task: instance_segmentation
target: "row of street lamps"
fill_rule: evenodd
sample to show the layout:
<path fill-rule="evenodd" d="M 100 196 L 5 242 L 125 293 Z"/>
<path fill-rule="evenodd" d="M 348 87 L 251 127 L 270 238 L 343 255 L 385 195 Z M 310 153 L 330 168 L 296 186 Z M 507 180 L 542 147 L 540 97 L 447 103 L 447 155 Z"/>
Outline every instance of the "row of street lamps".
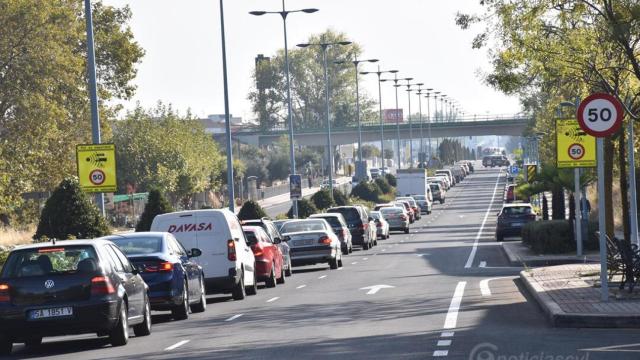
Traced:
<path fill-rule="evenodd" d="M 424 160 L 422 108 L 421 98 L 424 94 L 428 101 L 428 123 L 429 151 L 428 158 L 431 158 L 431 123 L 430 98 L 433 97 L 435 101 L 437 122 L 437 101 L 439 96 L 441 100 L 441 110 L 444 115 L 445 108 L 443 102 L 450 104 L 448 117 L 452 116 L 455 103 L 439 92 L 435 92 L 430 88 L 422 89 L 423 83 L 410 83 L 414 78 L 397 78 L 398 70 L 380 70 L 379 65 L 377 71 L 358 72 L 358 68 L 361 63 L 377 63 L 379 59 L 372 59 L 360 60 L 356 58 L 350 61 L 346 60 L 333 61 L 337 64 L 344 64 L 350 62 L 354 65 L 356 77 L 356 117 L 358 128 L 358 163 L 363 164 L 362 145 L 362 129 L 360 115 L 358 75 L 376 74 L 378 78 L 380 135 L 382 168 L 384 173 L 384 122 L 382 106 L 381 82 L 393 81 L 395 89 L 397 140 L 397 149 L 398 169 L 401 163 L 400 148 L 400 122 L 398 111 L 398 87 L 407 86 L 408 97 L 410 140 L 410 166 L 413 166 L 413 127 L 411 113 L 411 94 L 414 90 L 419 96 L 420 130 L 420 152 Z M 286 10 L 285 0 L 282 0 L 282 11 L 251 11 L 250 15 L 259 16 L 270 14 L 279 14 L 283 21 L 285 53 L 285 68 L 287 99 L 287 115 L 289 138 L 290 162 L 291 166 L 290 171 L 292 175 L 296 174 L 294 147 L 294 135 L 288 50 L 287 29 L 287 19 L 289 14 L 296 13 L 314 13 L 319 10 L 315 8 L 309 8 L 294 10 Z M 333 173 L 334 167 L 332 153 L 329 90 L 327 48 L 335 46 L 345 46 L 350 45 L 351 41 L 321 42 L 315 43 L 306 43 L 296 45 L 301 48 L 314 47 L 320 47 L 322 51 L 324 72 L 327 139 L 329 174 L 329 190 L 333 197 Z M 293 212 L 294 218 L 298 216 L 297 202 L 293 200 Z M 383 79 L 382 74 L 394 74 L 394 79 Z M 404 85 L 398 82 L 407 81 Z M 417 89 L 412 89 L 412 86 L 417 86 Z"/>

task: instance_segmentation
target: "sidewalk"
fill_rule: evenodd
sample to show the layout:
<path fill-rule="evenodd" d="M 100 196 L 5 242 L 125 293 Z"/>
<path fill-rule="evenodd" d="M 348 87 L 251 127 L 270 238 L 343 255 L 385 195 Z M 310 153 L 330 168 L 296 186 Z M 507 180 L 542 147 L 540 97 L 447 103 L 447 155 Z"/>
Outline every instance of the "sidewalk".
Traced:
<path fill-rule="evenodd" d="M 600 301 L 599 272 L 599 264 L 571 264 L 546 267 L 522 271 L 520 277 L 524 284 L 543 310 L 553 326 L 560 327 L 573 327 L 577 328 L 588 327 L 611 328 L 640 328 L 640 296 L 636 294 L 629 294 L 627 290 L 619 291 L 616 284 L 610 284 L 610 298 L 608 302 Z"/>
<path fill-rule="evenodd" d="M 575 252 L 568 254 L 557 254 L 545 255 L 537 254 L 534 252 L 520 241 L 506 241 L 502 243 L 502 248 L 511 266 L 524 266 L 531 267 L 578 263 L 595 263 L 599 262 L 599 252 L 588 252 L 583 256 L 580 257 L 576 256 Z"/>

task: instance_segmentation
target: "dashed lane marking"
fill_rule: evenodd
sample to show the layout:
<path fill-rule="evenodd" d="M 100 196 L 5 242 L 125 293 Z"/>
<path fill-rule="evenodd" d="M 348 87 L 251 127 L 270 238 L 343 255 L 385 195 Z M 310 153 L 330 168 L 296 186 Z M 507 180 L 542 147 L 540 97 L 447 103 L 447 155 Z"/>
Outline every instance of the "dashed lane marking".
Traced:
<path fill-rule="evenodd" d="M 479 265 L 480 268 L 485 268 L 487 264 L 486 261 L 481 261 Z"/>
<path fill-rule="evenodd" d="M 443 346 L 441 347 L 450 346 L 452 342 L 452 341 L 453 340 L 440 340 L 437 342 L 437 346 Z"/>
<path fill-rule="evenodd" d="M 466 281 L 460 281 L 457 285 L 447 313 L 444 325 L 444 329 L 452 329 L 456 328 L 459 310 L 464 292 L 466 285 Z"/>
<path fill-rule="evenodd" d="M 225 320 L 225 322 L 229 322 L 235 320 L 244 315 L 245 314 L 239 314 L 235 315 Z"/>
<path fill-rule="evenodd" d="M 273 302 L 279 299 L 279 297 L 274 297 L 270 299 L 265 302 L 269 303 Z"/>
<path fill-rule="evenodd" d="M 190 340 L 183 340 L 179 342 L 164 349 L 164 351 L 169 351 L 173 350 L 190 342 Z"/>
<path fill-rule="evenodd" d="M 304 284 L 303 285 L 299 285 L 299 286 L 295 288 L 297 289 L 301 289 L 307 286 Z"/>
<path fill-rule="evenodd" d="M 451 337 L 453 337 L 455 333 L 456 332 L 442 332 L 441 335 L 442 338 Z"/>
<path fill-rule="evenodd" d="M 319 279 L 323 279 L 327 277 L 327 275 L 323 275 L 319 277 L 317 278 Z"/>
<path fill-rule="evenodd" d="M 448 350 L 435 350 L 433 354 L 434 357 L 444 357 L 448 356 Z"/>

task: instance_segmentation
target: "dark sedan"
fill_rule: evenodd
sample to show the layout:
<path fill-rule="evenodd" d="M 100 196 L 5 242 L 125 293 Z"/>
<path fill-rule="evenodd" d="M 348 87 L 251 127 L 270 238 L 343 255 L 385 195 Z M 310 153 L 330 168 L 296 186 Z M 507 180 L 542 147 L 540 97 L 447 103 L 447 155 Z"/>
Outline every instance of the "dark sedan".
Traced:
<path fill-rule="evenodd" d="M 505 204 L 502 209 L 498 214 L 498 218 L 496 230 L 496 237 L 497 241 L 503 241 L 505 236 L 520 236 L 523 228 L 526 223 L 536 220 L 536 215 L 532 207 L 529 203 L 515 203 L 513 204 Z"/>
<path fill-rule="evenodd" d="M 150 335 L 151 329 L 150 303 L 147 295 L 148 287 L 140 275 L 117 246 L 106 240 L 72 240 L 34 244 L 16 248 L 9 255 L 0 278 L 0 355 L 10 355 L 14 343 L 24 343 L 28 347 L 40 346 L 44 336 L 54 336 L 89 333 L 96 333 L 100 336 L 108 336 L 113 346 L 125 345 L 129 338 L 129 327 L 133 325 L 136 336 Z"/>
<path fill-rule="evenodd" d="M 188 252 L 175 237 L 169 233 L 159 232 L 140 232 L 114 235 L 104 237 L 118 245 L 140 272 L 142 277 L 149 287 L 149 296 L 152 310 L 171 311 L 174 319 L 179 320 L 188 319 L 190 309 L 193 312 L 204 312 L 206 308 L 206 302 L 202 268 L 190 259 L 201 254 L 200 249 L 192 249 Z"/>

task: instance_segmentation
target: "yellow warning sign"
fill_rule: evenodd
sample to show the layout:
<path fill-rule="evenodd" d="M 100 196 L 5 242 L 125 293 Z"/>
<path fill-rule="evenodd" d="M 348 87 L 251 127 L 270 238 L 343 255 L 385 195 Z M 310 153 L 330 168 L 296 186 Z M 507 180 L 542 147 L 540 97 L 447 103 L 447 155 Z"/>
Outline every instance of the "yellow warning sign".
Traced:
<path fill-rule="evenodd" d="M 77 145 L 76 150 L 78 175 L 81 188 L 86 192 L 117 192 L 116 171 L 115 144 L 96 144 L 94 145 Z"/>
<path fill-rule="evenodd" d="M 577 120 L 556 120 L 557 151 L 557 168 L 596 167 L 596 138 L 588 134 L 582 130 Z"/>

